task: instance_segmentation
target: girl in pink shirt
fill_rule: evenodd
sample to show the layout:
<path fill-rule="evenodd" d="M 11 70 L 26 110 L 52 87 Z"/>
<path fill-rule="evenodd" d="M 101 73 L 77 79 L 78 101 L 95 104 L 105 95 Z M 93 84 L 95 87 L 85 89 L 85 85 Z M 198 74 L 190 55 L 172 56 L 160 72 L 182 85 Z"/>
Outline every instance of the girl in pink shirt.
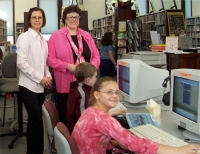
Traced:
<path fill-rule="evenodd" d="M 107 113 L 112 108 L 116 106 L 119 100 L 119 90 L 118 85 L 114 79 L 109 77 L 98 78 L 92 89 L 90 98 L 89 103 L 90 107 L 83 113 L 76 124 L 72 133 L 72 136 L 75 140 L 81 154 L 102 154 L 106 153 L 106 150 L 109 150 L 116 146 L 119 146 L 124 149 L 127 149 L 136 153 L 141 154 L 187 154 L 189 153 L 194 154 L 198 153 L 194 149 L 200 149 L 200 145 L 190 145 L 179 147 L 179 148 L 162 145 L 152 141 L 146 139 L 140 138 L 132 134 L 127 130 L 121 126 L 119 122 L 114 119 L 114 118 Z"/>

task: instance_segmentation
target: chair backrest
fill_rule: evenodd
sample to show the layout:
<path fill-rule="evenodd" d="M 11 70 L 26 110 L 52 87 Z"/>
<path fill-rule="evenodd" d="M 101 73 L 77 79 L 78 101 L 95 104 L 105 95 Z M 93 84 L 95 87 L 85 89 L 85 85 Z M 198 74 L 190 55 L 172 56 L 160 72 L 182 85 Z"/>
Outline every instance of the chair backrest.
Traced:
<path fill-rule="evenodd" d="M 55 144 L 57 151 L 58 154 L 64 154 L 62 153 L 71 154 L 78 154 L 80 153 L 76 144 L 75 140 L 71 137 L 68 129 L 64 123 L 60 122 L 58 122 L 56 127 L 54 129 L 54 134 Z"/>
<path fill-rule="evenodd" d="M 17 54 L 15 53 L 11 53 L 6 56 L 5 57 L 3 60 L 1 67 L 2 69 L 2 76 L 6 78 L 17 78 L 17 68 L 16 64 L 17 60 Z"/>
<path fill-rule="evenodd" d="M 43 119 L 46 131 L 48 135 L 53 136 L 54 132 L 54 128 L 57 124 L 59 121 L 59 117 L 58 112 L 55 105 L 52 101 L 47 101 L 43 103 L 42 109 Z"/>

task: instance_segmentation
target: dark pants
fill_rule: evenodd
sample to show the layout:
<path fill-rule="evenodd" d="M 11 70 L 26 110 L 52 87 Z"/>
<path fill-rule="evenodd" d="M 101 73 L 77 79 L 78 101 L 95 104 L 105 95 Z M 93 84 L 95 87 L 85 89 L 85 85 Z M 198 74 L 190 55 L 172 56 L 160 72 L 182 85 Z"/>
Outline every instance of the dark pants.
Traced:
<path fill-rule="evenodd" d="M 27 134 L 27 154 L 43 154 L 44 144 L 44 134 L 43 129 L 42 110 L 42 106 L 44 102 L 45 96 L 45 94 L 43 93 L 35 93 L 24 87 L 20 86 L 19 87 L 20 93 L 22 101 L 24 104 L 28 114 Z"/>
<path fill-rule="evenodd" d="M 111 60 L 107 59 L 101 59 L 100 64 L 100 77 L 107 76 L 113 77 L 114 73 L 114 68 L 115 70 L 114 65 Z"/>
<path fill-rule="evenodd" d="M 68 93 L 57 93 L 57 108 L 59 116 L 59 121 L 63 122 L 67 127 L 66 113 L 67 109 L 67 107 Z"/>

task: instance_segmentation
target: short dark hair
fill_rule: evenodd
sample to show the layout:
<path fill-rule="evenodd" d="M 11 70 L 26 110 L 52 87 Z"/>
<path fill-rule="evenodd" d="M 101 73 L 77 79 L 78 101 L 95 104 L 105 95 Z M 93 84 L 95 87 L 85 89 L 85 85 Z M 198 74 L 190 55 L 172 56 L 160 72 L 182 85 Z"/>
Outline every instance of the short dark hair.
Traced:
<path fill-rule="evenodd" d="M 30 10 L 29 10 L 27 19 L 28 19 L 26 24 L 30 27 L 31 27 L 30 21 L 32 13 L 36 11 L 40 11 L 42 14 L 43 19 L 43 23 L 42 27 L 44 27 L 46 24 L 46 17 L 44 12 L 41 8 L 37 7 L 32 7 L 34 8 L 30 8 Z"/>
<path fill-rule="evenodd" d="M 103 37 L 101 41 L 101 43 L 103 46 L 112 45 L 113 45 L 113 38 L 112 40 L 113 33 L 111 32 L 106 32 Z"/>
<path fill-rule="evenodd" d="M 71 5 L 67 7 L 66 7 L 63 12 L 62 17 L 62 23 L 65 24 L 65 19 L 66 21 L 67 14 L 74 12 L 78 13 L 80 17 L 81 15 L 81 9 L 77 6 L 79 5 Z"/>
<path fill-rule="evenodd" d="M 77 80 L 77 82 L 84 82 L 85 79 L 89 77 L 91 78 L 97 70 L 97 69 L 93 64 L 86 62 L 82 62 L 84 63 L 81 63 L 78 65 L 77 66 L 74 73 Z"/>

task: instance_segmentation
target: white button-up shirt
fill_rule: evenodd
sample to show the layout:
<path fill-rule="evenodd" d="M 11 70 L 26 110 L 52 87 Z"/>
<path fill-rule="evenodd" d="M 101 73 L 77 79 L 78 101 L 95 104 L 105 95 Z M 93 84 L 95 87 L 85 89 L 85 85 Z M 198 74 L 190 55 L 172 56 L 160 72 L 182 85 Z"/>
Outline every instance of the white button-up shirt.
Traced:
<path fill-rule="evenodd" d="M 47 41 L 43 38 L 41 34 L 36 33 L 33 29 L 29 28 L 29 30 L 24 33 L 20 34 L 20 35 L 17 40 L 16 47 L 17 45 L 17 65 L 20 70 L 19 83 L 17 83 L 21 86 L 25 87 L 30 90 L 36 93 L 39 93 L 44 92 L 44 88 L 40 83 L 42 79 L 44 76 L 51 77 L 46 61 L 47 61 L 48 51 Z"/>

